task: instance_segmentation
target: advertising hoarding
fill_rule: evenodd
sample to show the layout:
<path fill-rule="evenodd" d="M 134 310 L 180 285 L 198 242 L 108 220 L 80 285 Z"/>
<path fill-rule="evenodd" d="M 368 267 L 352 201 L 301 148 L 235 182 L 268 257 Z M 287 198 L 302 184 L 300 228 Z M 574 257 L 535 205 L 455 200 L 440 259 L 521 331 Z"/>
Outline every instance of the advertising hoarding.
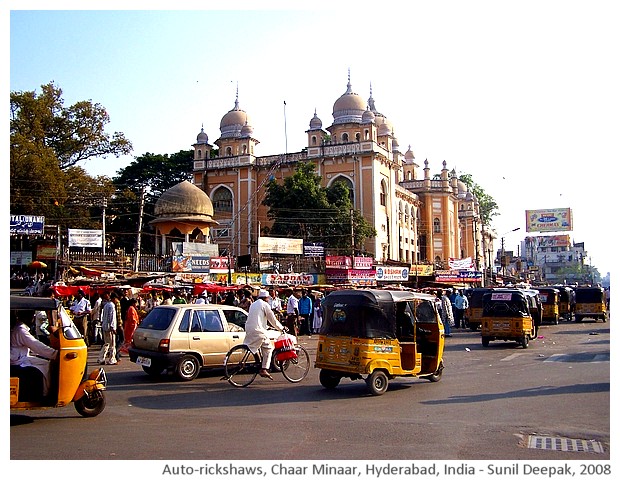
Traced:
<path fill-rule="evenodd" d="M 258 240 L 258 253 L 263 254 L 286 254 L 303 255 L 303 239 L 268 237 L 261 236 Z"/>
<path fill-rule="evenodd" d="M 77 247 L 102 248 L 103 244 L 103 230 L 72 229 L 68 229 L 68 247 Z"/>
<path fill-rule="evenodd" d="M 526 232 L 548 232 L 571 231 L 573 230 L 572 212 L 570 208 L 553 208 L 555 209 L 537 210 L 526 210 Z"/>

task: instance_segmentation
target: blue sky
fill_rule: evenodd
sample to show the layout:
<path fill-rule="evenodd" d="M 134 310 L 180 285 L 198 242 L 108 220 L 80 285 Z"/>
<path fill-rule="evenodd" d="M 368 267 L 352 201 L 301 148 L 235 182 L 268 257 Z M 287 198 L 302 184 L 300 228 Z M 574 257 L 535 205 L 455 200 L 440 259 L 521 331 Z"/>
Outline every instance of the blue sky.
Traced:
<path fill-rule="evenodd" d="M 617 70 L 618 20 L 613 1 L 538 1 L 398 2 L 399 7 L 387 7 L 378 2 L 314 2 L 307 9 L 294 9 L 285 2 L 235 2 L 235 11 L 220 2 L 210 2 L 210 9 L 192 10 L 205 2 L 136 2 L 132 5 L 148 5 L 149 10 L 124 11 L 113 2 L 88 2 L 90 10 L 81 10 L 83 2 L 54 2 L 56 10 L 50 10 L 49 2 L 7 0 L 2 4 L 2 20 L 9 30 L 5 51 L 10 63 L 9 90 L 40 90 L 40 85 L 53 81 L 62 88 L 66 106 L 85 98 L 105 106 L 110 116 L 109 132 L 122 131 L 134 144 L 133 156 L 92 161 L 82 165 L 93 175 L 113 175 L 142 153 L 173 153 L 191 148 L 203 124 L 211 144 L 218 138 L 220 118 L 233 107 L 237 87 L 240 107 L 247 112 L 259 143 L 258 156 L 299 151 L 306 145 L 306 131 L 315 109 L 325 128 L 331 124 L 333 103 L 345 92 L 349 68 L 354 92 L 368 99 L 371 84 L 377 109 L 390 119 L 403 152 L 410 144 L 421 167 L 427 158 L 433 173 L 438 173 L 444 160 L 459 173 L 469 173 L 499 204 L 501 214 L 493 223 L 499 236 L 519 226 L 522 231 L 506 234 L 506 248 L 514 250 L 525 234 L 525 209 L 573 207 L 575 229 L 571 239 L 585 243 L 593 264 L 604 274 L 611 269 L 613 249 L 605 232 L 617 226 L 609 208 L 612 184 L 609 169 L 618 158 L 617 145 L 620 77 Z"/>

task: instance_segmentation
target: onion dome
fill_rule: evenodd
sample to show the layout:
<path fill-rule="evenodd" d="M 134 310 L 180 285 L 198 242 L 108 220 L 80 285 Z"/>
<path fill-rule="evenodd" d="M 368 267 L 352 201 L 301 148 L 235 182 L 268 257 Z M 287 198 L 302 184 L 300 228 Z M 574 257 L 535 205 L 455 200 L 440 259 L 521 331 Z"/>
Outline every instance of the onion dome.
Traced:
<path fill-rule="evenodd" d="M 157 201 L 154 207 L 154 215 L 158 218 L 153 222 L 162 221 L 166 221 L 171 219 L 180 220 L 200 220 L 213 222 L 213 205 L 208 195 L 198 187 L 188 181 L 183 181 L 164 192 Z"/>
<path fill-rule="evenodd" d="M 233 138 L 241 136 L 241 130 L 245 124 L 251 125 L 250 119 L 245 111 L 239 108 L 238 95 L 238 90 L 237 93 L 234 108 L 225 114 L 221 119 L 220 126 L 221 138 Z"/>
<path fill-rule="evenodd" d="M 397 138 L 395 137 L 393 137 L 392 144 L 392 151 L 396 152 L 400 152 L 399 148 L 399 144 Z"/>
<path fill-rule="evenodd" d="M 196 144 L 207 144 L 208 142 L 208 135 L 204 132 L 204 128 L 201 128 L 201 130 L 199 134 L 197 135 Z"/>
<path fill-rule="evenodd" d="M 380 136 L 391 135 L 392 131 L 392 130 L 388 124 L 384 122 L 379 125 L 378 131 L 378 135 Z"/>
<path fill-rule="evenodd" d="M 411 147 L 409 144 L 407 152 L 404 154 L 404 158 L 407 163 L 413 163 L 415 158 L 414 155 L 413 150 L 412 152 Z"/>
<path fill-rule="evenodd" d="M 373 123 L 375 120 L 375 114 L 369 109 L 368 109 L 363 113 L 362 118 L 362 123 L 366 124 L 369 123 Z"/>
<path fill-rule="evenodd" d="M 240 136 L 244 138 L 251 137 L 251 136 L 253 133 L 253 127 L 249 126 L 246 119 L 246 122 L 243 127 L 242 127 L 240 132 Z"/>
<path fill-rule="evenodd" d="M 366 102 L 357 94 L 352 91 L 349 73 L 349 78 L 346 92 L 333 104 L 333 112 L 334 124 L 353 123 L 361 123 L 363 114 L 366 110 Z"/>
<path fill-rule="evenodd" d="M 314 114 L 314 115 L 309 124 L 311 130 L 318 130 L 322 129 L 322 122 L 318 116 L 317 117 L 316 108 Z"/>

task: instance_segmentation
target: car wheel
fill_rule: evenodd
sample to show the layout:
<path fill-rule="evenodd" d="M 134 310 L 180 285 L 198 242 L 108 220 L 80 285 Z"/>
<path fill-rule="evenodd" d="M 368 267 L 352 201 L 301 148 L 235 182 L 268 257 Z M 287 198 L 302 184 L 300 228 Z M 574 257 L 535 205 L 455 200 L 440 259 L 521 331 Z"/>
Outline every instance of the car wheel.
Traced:
<path fill-rule="evenodd" d="M 387 391 L 389 381 L 386 373 L 382 370 L 375 370 L 367 377 L 366 382 L 371 394 L 377 396 L 381 395 Z"/>
<path fill-rule="evenodd" d="M 339 384 L 342 377 L 329 370 L 321 369 L 319 375 L 319 379 L 322 386 L 327 389 L 335 389 Z"/>
<path fill-rule="evenodd" d="M 200 366 L 197 358 L 192 355 L 187 354 L 182 357 L 177 365 L 176 370 L 176 374 L 177 378 L 183 381 L 190 381 L 196 378 L 200 370 Z"/>

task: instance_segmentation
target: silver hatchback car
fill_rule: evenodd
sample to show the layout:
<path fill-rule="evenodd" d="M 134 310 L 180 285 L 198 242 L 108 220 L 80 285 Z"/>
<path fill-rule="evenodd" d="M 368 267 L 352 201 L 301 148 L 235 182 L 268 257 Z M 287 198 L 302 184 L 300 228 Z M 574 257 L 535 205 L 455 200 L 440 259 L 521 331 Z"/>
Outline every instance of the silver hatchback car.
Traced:
<path fill-rule="evenodd" d="M 214 368 L 223 367 L 225 355 L 233 346 L 243 343 L 245 336 L 244 326 L 247 319 L 247 312 L 240 308 L 226 305 L 206 304 L 176 304 L 167 306 L 157 306 L 145 317 L 135 331 L 129 353 L 130 360 L 139 365 L 149 376 L 159 376 L 166 372 L 171 372 L 181 381 L 191 381 L 199 374 L 202 368 Z M 273 339 L 277 338 L 280 332 L 273 330 Z"/>

